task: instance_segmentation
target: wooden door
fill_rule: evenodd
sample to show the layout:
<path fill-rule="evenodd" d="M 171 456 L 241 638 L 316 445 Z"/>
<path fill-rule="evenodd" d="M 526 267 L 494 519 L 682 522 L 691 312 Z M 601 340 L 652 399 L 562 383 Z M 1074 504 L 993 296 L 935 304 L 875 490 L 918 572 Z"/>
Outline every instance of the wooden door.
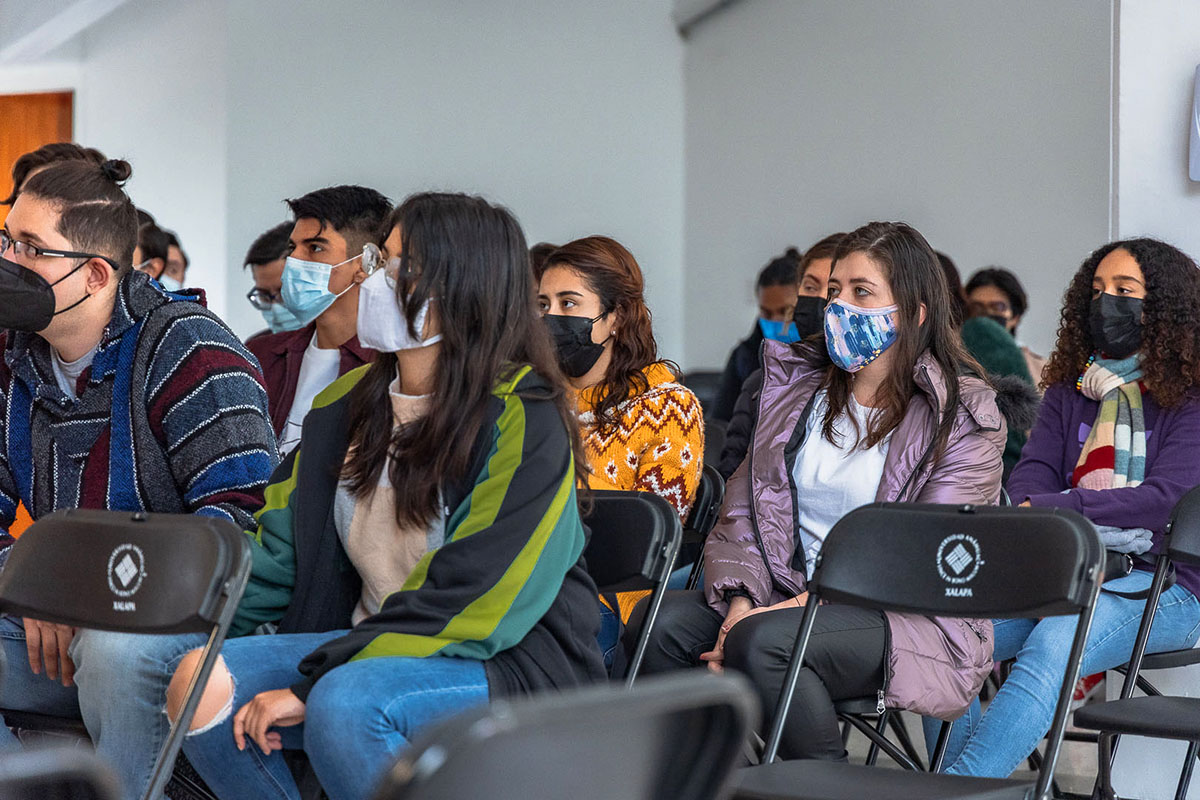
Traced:
<path fill-rule="evenodd" d="M 12 190 L 11 169 L 14 161 L 23 154 L 49 143 L 73 140 L 73 92 L 0 95 L 0 199 L 7 197 Z M 0 224 L 4 221 L 8 210 L 8 206 L 0 206 Z"/>

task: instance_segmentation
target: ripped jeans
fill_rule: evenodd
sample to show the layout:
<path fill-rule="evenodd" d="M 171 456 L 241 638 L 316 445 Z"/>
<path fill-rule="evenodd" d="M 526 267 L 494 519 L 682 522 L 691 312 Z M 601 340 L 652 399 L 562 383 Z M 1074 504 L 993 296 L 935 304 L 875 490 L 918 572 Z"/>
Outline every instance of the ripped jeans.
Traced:
<path fill-rule="evenodd" d="M 435 656 L 426 658 L 379 657 L 346 663 L 325 674 L 308 696 L 305 723 L 278 729 L 285 749 L 305 749 L 325 790 L 332 800 L 366 799 L 402 747 L 421 728 L 459 711 L 488 703 L 488 687 L 483 661 Z M 324 633 L 249 636 L 225 642 L 221 656 L 233 680 L 235 694 L 213 721 L 187 736 L 183 748 L 190 762 L 221 800 L 244 798 L 299 799 L 299 791 L 281 752 L 265 754 L 248 739 L 245 751 L 238 751 L 232 733 L 233 714 L 260 692 L 288 687 L 302 678 L 296 667 L 304 657 L 326 642 L 346 634 L 347 630 Z"/>

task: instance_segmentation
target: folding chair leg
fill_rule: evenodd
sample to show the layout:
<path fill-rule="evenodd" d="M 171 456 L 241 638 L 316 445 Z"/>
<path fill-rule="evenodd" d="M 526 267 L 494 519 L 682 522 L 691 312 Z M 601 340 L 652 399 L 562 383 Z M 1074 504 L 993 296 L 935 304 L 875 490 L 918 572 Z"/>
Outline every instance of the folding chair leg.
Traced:
<path fill-rule="evenodd" d="M 923 760 L 920 754 L 917 752 L 902 715 L 898 712 L 890 715 L 889 720 L 890 725 L 905 752 L 912 761 L 923 769 Z"/>
<path fill-rule="evenodd" d="M 849 722 L 843 719 L 841 728 L 842 742 L 844 748 L 847 747 L 851 731 L 851 727 Z"/>
<path fill-rule="evenodd" d="M 868 766 L 875 766 L 877 759 L 879 750 L 879 746 L 875 738 L 871 736 L 871 743 L 865 763 Z M 885 737 L 888 718 L 891 712 L 885 711 L 878 716 L 877 723 L 874 730 L 881 738 Z"/>
<path fill-rule="evenodd" d="M 1177 800 L 1185 800 L 1196 761 L 1198 755 L 1200 755 L 1200 741 L 1191 741 L 1189 745 L 1187 753 L 1175 796 Z"/>
<path fill-rule="evenodd" d="M 852 715 L 846 715 L 845 720 L 849 722 L 867 738 L 872 744 L 874 749 L 881 750 L 899 765 L 905 769 L 916 771 L 921 771 L 920 767 L 916 764 L 899 748 L 885 737 L 868 722 L 859 717 Z"/>
<path fill-rule="evenodd" d="M 1111 784 L 1111 769 L 1113 757 L 1113 734 L 1106 732 L 1101 732 L 1098 738 L 1098 772 L 1092 795 L 1092 800 L 1119 800 Z"/>

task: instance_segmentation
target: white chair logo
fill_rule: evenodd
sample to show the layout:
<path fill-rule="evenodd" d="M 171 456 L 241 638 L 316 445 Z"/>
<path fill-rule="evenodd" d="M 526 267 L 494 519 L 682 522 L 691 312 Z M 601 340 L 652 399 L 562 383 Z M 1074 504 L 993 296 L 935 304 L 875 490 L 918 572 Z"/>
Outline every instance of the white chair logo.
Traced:
<path fill-rule="evenodd" d="M 145 576 L 145 562 L 143 550 L 135 544 L 127 543 L 115 548 L 109 559 L 107 572 L 109 589 L 118 597 L 125 598 L 133 596 L 139 589 Z M 119 610 L 132 610 L 121 607 Z M 114 602 L 114 609 L 119 604 Z"/>
<path fill-rule="evenodd" d="M 955 534 L 944 538 L 938 548 L 936 562 L 939 575 L 943 580 L 952 585 L 945 588 L 946 596 L 969 597 L 973 595 L 971 588 L 962 585 L 970 582 L 978 573 L 980 567 L 984 562 L 981 556 L 981 549 L 977 538 L 964 534 Z"/>

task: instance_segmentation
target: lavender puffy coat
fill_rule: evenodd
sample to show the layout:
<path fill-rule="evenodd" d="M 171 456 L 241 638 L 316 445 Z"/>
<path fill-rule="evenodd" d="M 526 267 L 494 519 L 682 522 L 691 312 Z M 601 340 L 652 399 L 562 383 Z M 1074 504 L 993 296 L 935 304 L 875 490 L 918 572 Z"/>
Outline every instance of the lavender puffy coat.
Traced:
<path fill-rule="evenodd" d="M 763 353 L 764 379 L 757 420 L 748 457 L 729 479 L 720 519 L 708 538 L 704 554 L 708 604 L 721 614 L 727 613 L 726 591 L 745 590 L 756 607 L 775 603 L 803 592 L 806 580 L 802 560 L 793 568 L 797 522 L 792 466 L 805 434 L 806 420 L 828 362 L 804 348 L 767 341 Z M 969 376 L 959 377 L 959 401 L 955 421 L 944 454 L 934 463 L 933 442 L 946 398 L 946 376 L 928 353 L 919 358 L 913 374 L 918 388 L 900 425 L 894 430 L 875 500 L 897 502 L 996 504 L 999 494 L 1007 429 L 994 390 L 983 381 Z M 888 642 L 884 697 L 887 706 L 948 720 L 959 717 L 978 693 L 992 666 L 993 641 L 991 620 L 964 620 L 887 612 Z"/>

